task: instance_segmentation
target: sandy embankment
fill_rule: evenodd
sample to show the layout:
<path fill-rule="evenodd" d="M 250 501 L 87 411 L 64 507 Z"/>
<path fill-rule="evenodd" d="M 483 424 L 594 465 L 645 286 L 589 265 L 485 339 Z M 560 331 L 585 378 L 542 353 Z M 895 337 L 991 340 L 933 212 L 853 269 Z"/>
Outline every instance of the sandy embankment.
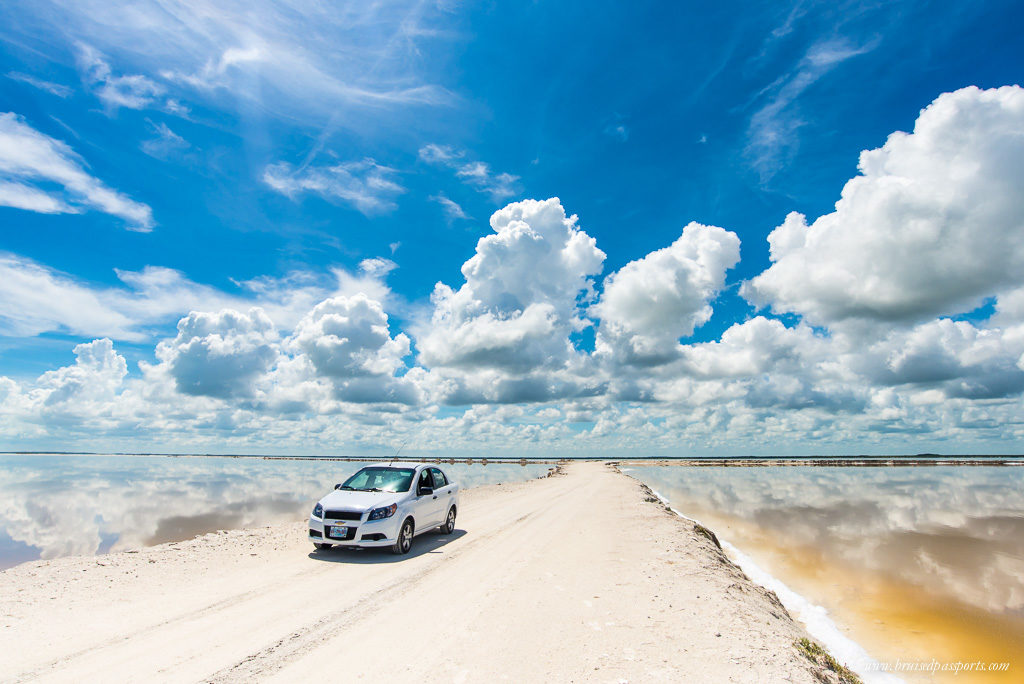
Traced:
<path fill-rule="evenodd" d="M 362 677 L 383 681 L 769 681 L 816 682 L 815 667 L 792 647 L 804 634 L 773 596 L 745 578 L 708 539 L 648 497 L 641 484 L 599 463 L 569 465 L 565 474 L 519 484 L 478 488 L 465 492 L 457 531 L 451 538 L 432 533 L 417 538 L 411 556 L 397 557 L 382 551 L 314 551 L 305 537 L 305 523 L 206 535 L 195 540 L 104 556 L 33 562 L 0 573 L 0 680 L 122 681 L 127 680 L 220 681 L 297 681 L 327 674 L 347 681 Z"/>

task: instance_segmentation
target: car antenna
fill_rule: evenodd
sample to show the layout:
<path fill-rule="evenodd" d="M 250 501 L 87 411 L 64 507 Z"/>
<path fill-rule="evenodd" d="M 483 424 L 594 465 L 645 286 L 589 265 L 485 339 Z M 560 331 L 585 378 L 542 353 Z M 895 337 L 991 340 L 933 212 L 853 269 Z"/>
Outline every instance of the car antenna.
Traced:
<path fill-rule="evenodd" d="M 406 438 L 399 447 L 396 451 L 388 465 L 390 467 L 393 463 L 394 459 L 398 457 L 399 454 L 406 444 L 408 440 Z"/>

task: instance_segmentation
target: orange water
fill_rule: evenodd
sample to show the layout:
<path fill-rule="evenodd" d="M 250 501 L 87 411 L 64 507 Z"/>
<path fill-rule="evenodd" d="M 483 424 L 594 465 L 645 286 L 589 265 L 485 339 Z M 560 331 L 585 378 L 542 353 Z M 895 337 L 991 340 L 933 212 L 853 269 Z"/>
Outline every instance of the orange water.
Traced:
<path fill-rule="evenodd" d="M 943 594 L 931 591 L 883 572 L 837 561 L 817 548 L 793 543 L 749 521 L 715 511 L 692 508 L 686 512 L 701 520 L 796 592 L 824 607 L 845 632 L 880 662 L 960 662 L 1010 663 L 1006 672 L 914 673 L 905 671 L 894 673 L 908 681 L 950 682 L 1024 682 L 1024 617 L 990 612 Z"/>

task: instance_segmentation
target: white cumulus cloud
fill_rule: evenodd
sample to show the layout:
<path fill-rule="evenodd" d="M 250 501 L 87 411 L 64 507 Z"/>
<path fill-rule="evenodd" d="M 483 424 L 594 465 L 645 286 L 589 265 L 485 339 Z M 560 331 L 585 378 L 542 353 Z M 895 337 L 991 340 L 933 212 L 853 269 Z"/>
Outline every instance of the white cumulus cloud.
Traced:
<path fill-rule="evenodd" d="M 488 450 L 545 453 L 740 453 L 981 450 L 1024 440 L 1024 277 L 1020 276 L 1019 142 L 1013 137 L 1019 89 L 967 90 L 941 97 L 923 114 L 913 134 L 896 134 L 862 159 L 862 174 L 849 183 L 835 212 L 809 226 L 798 214 L 771 234 L 772 265 L 743 290 L 748 297 L 800 317 L 761 315 L 734 323 L 716 340 L 680 343 L 708 321 L 739 255 L 739 238 L 725 228 L 689 223 L 673 243 L 626 264 L 597 288 L 606 255 L 557 200 L 515 202 L 496 212 L 455 286 L 437 282 L 430 303 L 399 310 L 411 322 L 393 316 L 394 299 L 384 280 L 397 264 L 386 258 L 364 259 L 357 269 L 239 280 L 230 292 L 191 281 L 180 271 L 157 267 L 117 272 L 120 284 L 95 286 L 16 255 L 0 254 L 0 335 L 31 335 L 52 331 L 99 339 L 76 346 L 76 362 L 31 380 L 0 377 L 0 435 L 11 442 L 48 447 L 97 439 L 136 445 L 140 431 L 175 450 L 219 448 L 302 451 L 372 450 L 408 438 L 420 452 Z M 163 334 L 151 360 L 139 362 L 136 374 L 110 340 L 142 342 Z M 441 147 L 423 153 L 438 163 L 461 163 L 457 152 Z M 947 317 L 982 302 L 989 306 L 968 316 Z M 589 327 L 594 329 L 594 352 L 588 351 Z"/>
<path fill-rule="evenodd" d="M 744 295 L 758 305 L 770 305 L 774 311 L 799 313 L 816 324 L 837 324 L 849 320 L 902 323 L 970 311 L 989 297 L 1019 287 L 1024 269 L 1024 194 L 1019 191 L 1024 174 L 1024 88 L 1009 86 L 988 91 L 972 87 L 941 95 L 920 114 L 912 133 L 894 132 L 883 147 L 861 153 L 860 174 L 847 183 L 834 211 L 808 225 L 805 216 L 793 213 L 769 235 L 772 266 L 744 286 Z"/>
<path fill-rule="evenodd" d="M 309 356 L 320 375 L 341 378 L 393 374 L 402 364 L 402 358 L 410 353 L 410 339 L 402 332 L 392 339 L 388 326 L 388 318 L 379 302 L 362 295 L 350 297 L 336 297 L 321 302 L 299 322 L 294 334 L 293 343 Z"/>
<path fill-rule="evenodd" d="M 420 389 L 407 377 L 394 377 L 404 366 L 403 359 L 410 354 L 410 339 L 403 332 L 391 337 L 388 324 L 388 317 L 380 303 L 361 294 L 351 297 L 336 297 L 321 302 L 300 321 L 289 341 L 290 347 L 303 353 L 311 362 L 317 376 L 330 381 L 335 398 L 356 403 L 387 403 L 416 404 L 422 399 Z"/>
<path fill-rule="evenodd" d="M 651 364 L 668 361 L 678 355 L 680 338 L 689 335 L 712 316 L 711 303 L 724 286 L 726 271 L 739 262 L 740 240 L 734 233 L 715 226 L 707 226 L 692 222 L 685 227 L 680 237 L 668 247 L 658 250 L 630 263 L 605 279 L 603 295 L 592 310 L 601 320 L 598 347 L 613 353 L 627 363 Z"/>
<path fill-rule="evenodd" d="M 479 240 L 475 254 L 461 268 L 466 282 L 457 290 L 438 282 L 432 296 L 434 309 L 429 329 L 417 339 L 422 359 L 427 366 L 488 367 L 519 371 L 541 366 L 559 366 L 565 363 L 571 349 L 567 335 L 583 325 L 577 310 L 577 296 L 589 289 L 591 278 L 600 272 L 605 257 L 593 238 L 577 227 L 576 216 L 567 217 L 558 198 L 543 201 L 529 200 L 512 204 L 494 213 L 490 220 L 494 233 Z"/>
<path fill-rule="evenodd" d="M 899 386 L 924 391 L 931 390 L 939 392 L 946 398 L 961 397 L 976 399 L 991 399 L 1016 395 L 1024 390 L 1024 368 L 1020 365 L 1024 354 L 1024 325 L 982 327 L 966 321 L 955 321 L 944 318 L 923 323 L 909 330 L 896 330 L 849 359 L 850 366 L 862 374 L 872 385 Z"/>
<path fill-rule="evenodd" d="M 174 339 L 162 341 L 156 348 L 156 356 L 172 378 L 178 391 L 182 394 L 220 398 L 247 397 L 253 395 L 255 382 L 260 375 L 268 371 L 278 355 L 278 336 L 274 325 L 262 310 L 255 308 L 244 314 L 230 309 L 214 313 L 192 312 L 178 323 L 178 334 Z"/>
<path fill-rule="evenodd" d="M 576 216 L 567 216 L 558 198 L 543 201 L 529 200 L 511 204 L 493 214 L 490 221 L 494 233 L 478 240 L 476 252 L 461 268 L 465 281 L 457 290 L 438 282 L 431 299 L 433 310 L 429 323 L 422 322 L 416 336 L 420 362 L 431 369 L 435 392 L 451 403 L 471 403 L 489 401 L 539 401 L 593 391 L 594 380 L 581 374 L 587 359 L 575 350 L 569 336 L 589 324 L 580 316 L 579 299 L 590 296 L 593 277 L 600 273 L 605 256 L 592 237 L 578 227 Z"/>
<path fill-rule="evenodd" d="M 44 373 L 40 378 L 34 391 L 36 398 L 43 398 L 43 403 L 48 406 L 65 403 L 91 401 L 98 402 L 108 400 L 115 396 L 128 372 L 127 364 L 124 358 L 114 350 L 112 340 L 104 338 L 75 346 L 73 350 L 76 357 L 75 364 Z"/>

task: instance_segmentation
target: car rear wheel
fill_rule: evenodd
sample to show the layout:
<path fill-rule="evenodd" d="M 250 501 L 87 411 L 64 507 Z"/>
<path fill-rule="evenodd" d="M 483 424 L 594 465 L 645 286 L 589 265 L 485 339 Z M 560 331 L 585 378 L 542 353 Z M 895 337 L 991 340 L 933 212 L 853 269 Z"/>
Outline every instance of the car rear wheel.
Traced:
<path fill-rule="evenodd" d="M 456 510 L 454 506 L 449 511 L 445 524 L 441 528 L 443 534 L 452 534 L 455 529 Z"/>
<path fill-rule="evenodd" d="M 414 530 L 413 521 L 408 518 L 403 524 L 400 530 L 397 540 L 391 548 L 393 553 L 399 555 L 408 554 L 411 548 Z"/>
<path fill-rule="evenodd" d="M 322 543 L 318 543 L 314 542 L 314 547 L 318 550 L 325 550 L 331 548 L 332 544 Z"/>

